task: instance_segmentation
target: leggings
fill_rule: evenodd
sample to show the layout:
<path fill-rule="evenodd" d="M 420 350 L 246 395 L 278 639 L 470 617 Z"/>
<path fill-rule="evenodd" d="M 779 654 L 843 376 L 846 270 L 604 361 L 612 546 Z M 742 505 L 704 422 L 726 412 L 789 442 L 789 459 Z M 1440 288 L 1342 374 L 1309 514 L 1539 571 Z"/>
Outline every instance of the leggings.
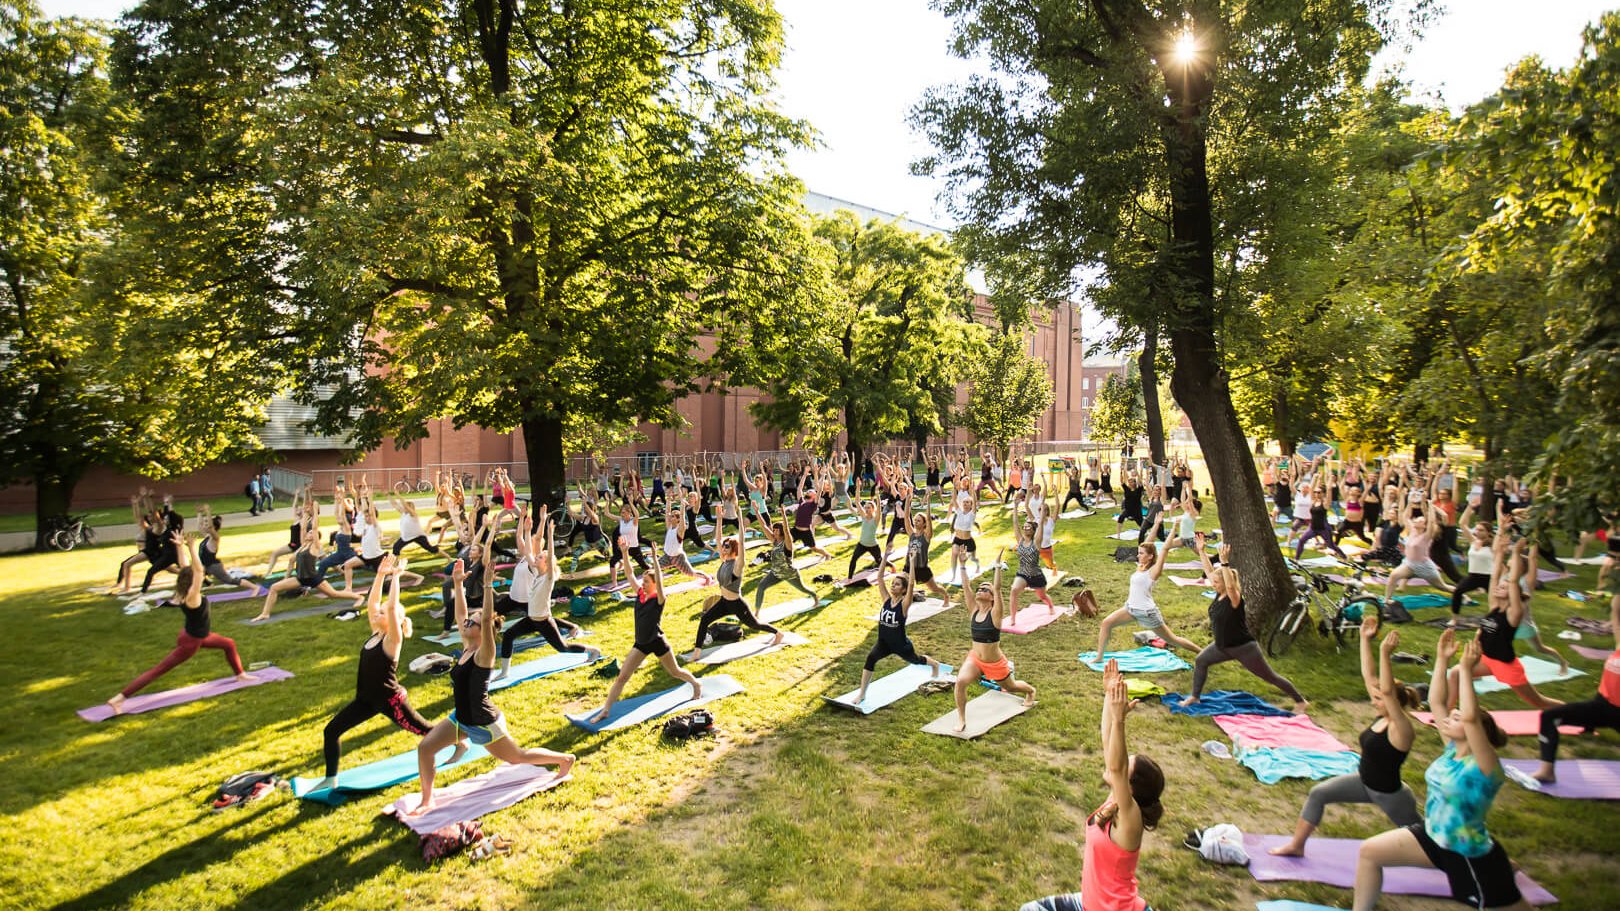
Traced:
<path fill-rule="evenodd" d="M 1301 537 L 1297 543 L 1295 557 L 1295 561 L 1300 559 L 1307 544 L 1314 538 L 1320 538 L 1334 552 L 1342 559 L 1346 559 L 1344 552 L 1340 548 L 1328 529 L 1318 529 L 1311 526 Z"/>
<path fill-rule="evenodd" d="M 164 562 L 151 561 L 151 565 L 146 574 L 140 590 L 143 594 L 148 591 L 152 581 L 157 573 L 168 570 L 177 570 L 177 565 L 173 559 L 160 558 Z"/>
<path fill-rule="evenodd" d="M 1488 588 L 1492 577 L 1488 574 L 1471 572 L 1456 587 L 1451 598 L 1451 610 L 1454 615 L 1460 614 L 1463 599 L 1465 594 L 1474 590 L 1483 590 Z"/>
<path fill-rule="evenodd" d="M 650 542 L 644 539 L 629 548 L 629 554 L 638 566 L 640 571 L 644 572 L 648 570 L 649 564 L 643 550 L 643 546 L 650 546 Z M 615 546 L 610 552 L 609 559 L 610 568 L 617 566 L 622 559 L 622 554 L 619 548 Z"/>
<path fill-rule="evenodd" d="M 1451 553 L 1444 543 L 1445 534 L 1443 532 L 1432 540 L 1429 554 L 1431 561 L 1435 563 L 1443 574 L 1454 584 L 1460 582 L 1463 577 L 1459 572 Z"/>
<path fill-rule="evenodd" d="M 1405 827 L 1422 821 L 1412 789 L 1403 783 L 1399 792 L 1387 793 L 1368 788 L 1362 781 L 1358 772 L 1335 777 L 1322 782 L 1311 789 L 1300 814 L 1301 819 L 1315 827 L 1320 827 L 1326 805 L 1340 803 L 1371 803 L 1377 805 L 1396 826 Z"/>
<path fill-rule="evenodd" d="M 400 538 L 394 542 L 392 549 L 392 553 L 397 556 L 409 545 L 414 544 L 434 555 L 440 555 L 441 551 L 429 542 L 424 534 L 411 539 Z"/>
<path fill-rule="evenodd" d="M 869 554 L 880 564 L 883 562 L 885 554 L 877 545 L 866 545 L 858 543 L 851 557 L 849 564 L 848 576 L 852 578 L 855 574 L 857 562 L 862 555 Z"/>
<path fill-rule="evenodd" d="M 341 752 L 340 739 L 344 733 L 379 714 L 386 716 L 397 726 L 415 735 L 425 736 L 432 726 L 411 706 L 406 691 L 398 690 L 389 696 L 386 702 L 380 704 L 357 697 L 338 712 L 324 728 L 324 747 L 325 773 L 328 778 L 337 777 Z"/>
<path fill-rule="evenodd" d="M 525 635 L 538 631 L 557 652 L 586 652 L 586 646 L 575 644 L 565 644 L 559 628 L 551 616 L 539 620 L 526 615 L 513 623 L 505 625 L 499 652 L 500 657 L 504 659 L 512 656 L 516 640 Z"/>
<path fill-rule="evenodd" d="M 159 663 L 137 677 L 120 692 L 126 698 L 134 695 L 160 677 L 192 657 L 201 647 L 224 650 L 226 659 L 234 674 L 244 674 L 244 669 L 233 640 L 215 633 L 199 639 L 182 631 L 177 638 L 175 648 Z"/>
<path fill-rule="evenodd" d="M 905 533 L 906 520 L 897 513 L 891 522 L 890 528 L 884 545 L 886 549 L 892 547 L 893 541 L 896 536 Z"/>
<path fill-rule="evenodd" d="M 1059 513 L 1066 511 L 1069 504 L 1072 501 L 1082 508 L 1085 508 L 1085 502 L 1080 492 L 1072 489 L 1068 492 L 1059 509 Z"/>
<path fill-rule="evenodd" d="M 702 614 L 697 632 L 694 648 L 701 649 L 704 645 L 709 628 L 714 621 L 726 616 L 736 616 L 743 626 L 759 631 L 775 634 L 779 632 L 777 627 L 761 622 L 740 598 L 734 599 L 722 596 L 717 603 Z"/>
<path fill-rule="evenodd" d="M 1605 727 L 1620 730 L 1620 708 L 1609 701 L 1602 694 L 1584 702 L 1570 703 L 1543 710 L 1541 714 L 1539 740 L 1541 761 L 1555 762 L 1559 741 L 1559 725 L 1579 726 L 1590 729 Z"/>
<path fill-rule="evenodd" d="M 1260 679 L 1273 685 L 1296 702 L 1304 702 L 1304 698 L 1289 680 L 1283 677 L 1269 666 L 1258 643 L 1251 640 L 1240 645 L 1224 648 L 1212 643 L 1200 652 L 1195 661 L 1192 695 L 1195 699 L 1201 695 L 1209 667 L 1229 661 L 1238 661 L 1252 674 Z"/>
<path fill-rule="evenodd" d="M 797 571 L 786 577 L 779 577 L 770 571 L 766 571 L 762 576 L 759 584 L 755 592 L 753 609 L 756 614 L 761 610 L 764 596 L 767 589 L 778 582 L 786 582 L 800 591 L 814 599 L 818 597 L 816 592 L 804 585 Z"/>
<path fill-rule="evenodd" d="M 222 563 L 217 560 L 207 565 L 205 572 L 207 576 L 226 584 L 234 585 L 238 584 L 238 580 L 231 576 Z"/>
<path fill-rule="evenodd" d="M 1346 521 L 1340 522 L 1333 539 L 1335 544 L 1340 543 L 1349 533 L 1354 532 L 1355 536 L 1369 546 L 1373 546 L 1374 542 L 1367 535 L 1365 524 L 1365 520 Z"/>
<path fill-rule="evenodd" d="M 1567 569 L 1558 557 L 1550 541 L 1543 538 L 1535 542 L 1539 557 L 1561 572 Z"/>

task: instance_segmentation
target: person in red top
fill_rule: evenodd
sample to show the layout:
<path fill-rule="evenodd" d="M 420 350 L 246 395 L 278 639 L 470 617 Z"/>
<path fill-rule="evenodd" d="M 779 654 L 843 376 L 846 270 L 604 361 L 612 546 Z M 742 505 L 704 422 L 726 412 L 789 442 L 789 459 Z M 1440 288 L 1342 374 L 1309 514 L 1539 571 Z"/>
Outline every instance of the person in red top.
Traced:
<path fill-rule="evenodd" d="M 1127 754 L 1124 719 L 1136 703 L 1128 697 L 1127 686 L 1115 660 L 1108 661 L 1105 671 L 1105 692 L 1101 729 L 1105 763 L 1104 777 L 1111 796 L 1087 819 L 1080 892 L 1056 895 L 1024 904 L 1021 911 L 1151 911 L 1139 892 L 1135 871 L 1145 830 L 1155 828 L 1163 813 L 1160 797 L 1165 784 L 1161 768 L 1148 756 Z"/>
<path fill-rule="evenodd" d="M 1620 731 L 1620 646 L 1605 661 L 1596 697 L 1586 701 L 1568 703 L 1543 710 L 1541 714 L 1539 738 L 1541 765 L 1531 777 L 1546 783 L 1556 782 L 1555 762 L 1559 741 L 1559 726 L 1566 725 L 1591 729 L 1607 727 Z M 1610 622 L 1613 628 L 1620 629 L 1620 592 L 1610 600 Z"/>

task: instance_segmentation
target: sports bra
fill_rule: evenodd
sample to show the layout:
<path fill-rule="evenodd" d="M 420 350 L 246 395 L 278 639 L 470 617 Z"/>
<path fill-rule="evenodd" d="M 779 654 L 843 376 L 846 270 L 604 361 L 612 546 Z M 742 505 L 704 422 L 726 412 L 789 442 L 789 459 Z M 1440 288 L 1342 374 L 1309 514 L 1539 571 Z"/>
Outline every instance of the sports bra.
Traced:
<path fill-rule="evenodd" d="M 970 629 L 972 641 L 976 643 L 999 643 L 1001 636 L 1001 631 L 999 627 L 994 621 L 994 612 L 993 609 L 986 611 L 982 618 L 976 609 L 970 619 Z"/>

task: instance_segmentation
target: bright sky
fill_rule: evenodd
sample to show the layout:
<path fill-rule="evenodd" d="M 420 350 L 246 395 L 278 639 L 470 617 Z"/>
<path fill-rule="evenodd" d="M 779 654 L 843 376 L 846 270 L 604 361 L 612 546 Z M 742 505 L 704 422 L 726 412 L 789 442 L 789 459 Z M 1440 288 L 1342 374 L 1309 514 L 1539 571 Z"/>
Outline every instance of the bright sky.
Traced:
<path fill-rule="evenodd" d="M 792 168 L 811 190 L 925 222 L 950 226 L 934 200 L 939 187 L 933 180 L 910 176 L 909 164 L 927 150 L 926 143 L 907 123 L 907 114 L 929 86 L 961 80 L 974 71 L 974 65 L 948 56 L 949 23 L 924 0 L 775 0 L 787 24 L 788 48 L 780 78 L 780 100 L 787 113 L 809 120 L 821 134 L 821 147 L 793 155 Z M 1505 68 L 1534 53 L 1556 67 L 1568 66 L 1579 52 L 1583 27 L 1620 0 L 1448 0 L 1448 8 L 1409 53 L 1387 52 L 1381 65 L 1400 65 L 1419 94 L 1436 94 L 1455 109 L 1486 96 L 1499 86 Z M 39 0 L 47 14 L 112 18 L 130 5 L 126 0 Z"/>

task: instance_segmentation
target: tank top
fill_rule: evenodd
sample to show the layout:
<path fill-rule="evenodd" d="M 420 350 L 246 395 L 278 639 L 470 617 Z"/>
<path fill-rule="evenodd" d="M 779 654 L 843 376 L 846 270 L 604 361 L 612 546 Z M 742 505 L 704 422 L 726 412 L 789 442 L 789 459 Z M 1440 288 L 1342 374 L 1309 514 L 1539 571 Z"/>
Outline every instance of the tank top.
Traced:
<path fill-rule="evenodd" d="M 480 666 L 474 657 L 465 657 L 453 666 L 451 673 L 454 707 L 457 721 L 463 725 L 474 726 L 485 726 L 493 724 L 500 715 L 487 694 L 491 669 Z"/>
<path fill-rule="evenodd" d="M 953 518 L 953 530 L 960 536 L 970 535 L 976 518 L 976 510 L 958 511 Z"/>
<path fill-rule="evenodd" d="M 1493 550 L 1489 546 L 1485 547 L 1474 545 L 1468 550 L 1468 570 L 1469 574 L 1489 575 L 1493 574 L 1495 562 Z"/>
<path fill-rule="evenodd" d="M 205 568 L 215 563 L 219 562 L 216 550 L 211 536 L 207 536 L 202 539 L 199 546 L 199 562 L 201 566 Z"/>
<path fill-rule="evenodd" d="M 399 527 L 401 540 L 410 541 L 424 536 L 424 530 L 418 518 L 410 513 L 405 513 L 400 516 Z"/>
<path fill-rule="evenodd" d="M 678 556 L 683 552 L 679 534 L 676 526 L 671 526 L 666 531 L 663 545 L 664 553 L 668 556 L 673 557 Z"/>
<path fill-rule="evenodd" d="M 397 680 L 397 660 L 389 656 L 384 646 L 384 635 L 378 632 L 361 649 L 357 670 L 356 695 L 358 699 L 375 704 L 387 703 L 392 697 L 403 691 Z"/>
<path fill-rule="evenodd" d="M 1188 513 L 1184 513 L 1180 518 L 1180 532 L 1179 537 L 1186 539 L 1194 537 L 1196 525 L 1196 517 L 1192 514 Z"/>
<path fill-rule="evenodd" d="M 383 555 L 383 549 L 380 542 L 380 530 L 376 523 L 368 521 L 362 526 L 361 539 L 361 556 L 368 560 L 379 558 Z"/>
<path fill-rule="evenodd" d="M 203 595 L 196 609 L 182 604 L 183 628 L 186 635 L 200 639 L 208 637 L 211 631 L 209 599 Z"/>
<path fill-rule="evenodd" d="M 537 620 L 549 619 L 552 615 L 551 606 L 556 575 L 552 572 L 532 574 L 529 596 L 527 602 L 528 608 L 527 613 L 530 618 Z"/>
<path fill-rule="evenodd" d="M 1620 646 L 1606 659 L 1599 685 L 1599 693 L 1612 705 L 1620 707 Z"/>
<path fill-rule="evenodd" d="M 299 582 L 307 587 L 314 587 L 324 579 L 324 573 L 320 570 L 318 560 L 309 549 L 299 550 L 295 558 L 295 576 Z"/>
<path fill-rule="evenodd" d="M 1017 553 L 1019 564 L 1018 574 L 1028 579 L 1032 579 L 1041 574 L 1039 549 L 1035 545 L 1027 543 L 1017 545 Z"/>
<path fill-rule="evenodd" d="M 649 594 L 644 595 L 638 591 L 634 614 L 635 644 L 640 645 L 649 645 L 662 638 L 661 623 L 665 602 L 659 598 L 656 589 Z"/>
<path fill-rule="evenodd" d="M 868 518 L 863 515 L 860 522 L 859 545 L 865 547 L 876 547 L 876 538 L 877 520 Z"/>
<path fill-rule="evenodd" d="M 927 539 L 919 535 L 911 535 L 908 539 L 907 558 L 909 566 L 916 570 L 928 566 Z"/>
<path fill-rule="evenodd" d="M 1400 771 L 1408 752 L 1395 748 L 1389 740 L 1387 723 L 1383 730 L 1377 730 L 1371 725 L 1361 733 L 1359 740 L 1361 755 L 1359 762 L 1359 773 L 1362 783 L 1369 789 L 1380 793 L 1389 794 L 1400 791 L 1402 784 Z"/>
<path fill-rule="evenodd" d="M 1244 614 L 1240 607 L 1234 607 L 1227 596 L 1223 595 L 1211 602 L 1208 613 L 1216 646 L 1220 648 L 1233 648 L 1254 641 L 1252 634 L 1248 630 Z"/>
<path fill-rule="evenodd" d="M 1001 638 L 1001 631 L 999 627 L 994 621 L 994 610 L 986 610 L 983 616 L 981 616 L 976 608 L 970 619 L 970 629 L 972 641 L 976 643 L 998 643 Z"/>
<path fill-rule="evenodd" d="M 510 599 L 515 602 L 526 604 L 530 601 L 530 594 L 535 574 L 526 560 L 521 560 L 513 567 L 512 580 L 508 595 Z"/>
<path fill-rule="evenodd" d="M 1129 582 L 1129 593 L 1126 605 L 1129 608 L 1147 609 L 1157 607 L 1151 595 L 1151 591 L 1154 581 L 1150 572 L 1146 570 L 1140 570 L 1132 573 Z"/>
<path fill-rule="evenodd" d="M 1509 622 L 1505 609 L 1498 607 L 1488 612 L 1481 621 L 1479 640 L 1482 654 L 1486 657 L 1499 661 L 1510 662 L 1516 659 L 1513 643 L 1518 627 Z"/>
<path fill-rule="evenodd" d="M 906 639 L 905 632 L 906 616 L 899 605 L 891 600 L 884 600 L 878 615 L 878 625 L 879 639 L 887 643 L 904 643 Z"/>
<path fill-rule="evenodd" d="M 1414 534 L 1409 536 L 1404 546 L 1404 553 L 1407 560 L 1416 563 L 1426 562 L 1430 560 L 1429 553 L 1431 548 L 1432 536 L 1426 532 L 1422 534 Z"/>
<path fill-rule="evenodd" d="M 1455 745 L 1448 743 L 1443 753 L 1426 770 L 1427 797 L 1425 804 L 1425 827 L 1428 834 L 1442 848 L 1470 858 L 1483 856 L 1490 851 L 1494 843 L 1485 826 L 1485 819 L 1505 778 L 1500 766 L 1494 775 L 1487 775 L 1478 766 L 1473 757 L 1457 758 Z"/>
<path fill-rule="evenodd" d="M 1055 538 L 1055 518 L 1049 515 L 1042 521 L 1040 540 L 1040 547 L 1043 549 L 1049 549 L 1054 546 Z"/>
<path fill-rule="evenodd" d="M 715 574 L 720 588 L 730 590 L 738 590 L 737 572 L 732 561 L 728 560 L 722 563 Z"/>
<path fill-rule="evenodd" d="M 1139 852 L 1126 850 L 1115 843 L 1108 833 L 1113 821 L 1105 828 L 1097 822 L 1094 813 L 1086 825 L 1081 884 L 1081 900 L 1085 911 L 1144 911 L 1147 902 L 1140 897 L 1136 874 Z"/>

